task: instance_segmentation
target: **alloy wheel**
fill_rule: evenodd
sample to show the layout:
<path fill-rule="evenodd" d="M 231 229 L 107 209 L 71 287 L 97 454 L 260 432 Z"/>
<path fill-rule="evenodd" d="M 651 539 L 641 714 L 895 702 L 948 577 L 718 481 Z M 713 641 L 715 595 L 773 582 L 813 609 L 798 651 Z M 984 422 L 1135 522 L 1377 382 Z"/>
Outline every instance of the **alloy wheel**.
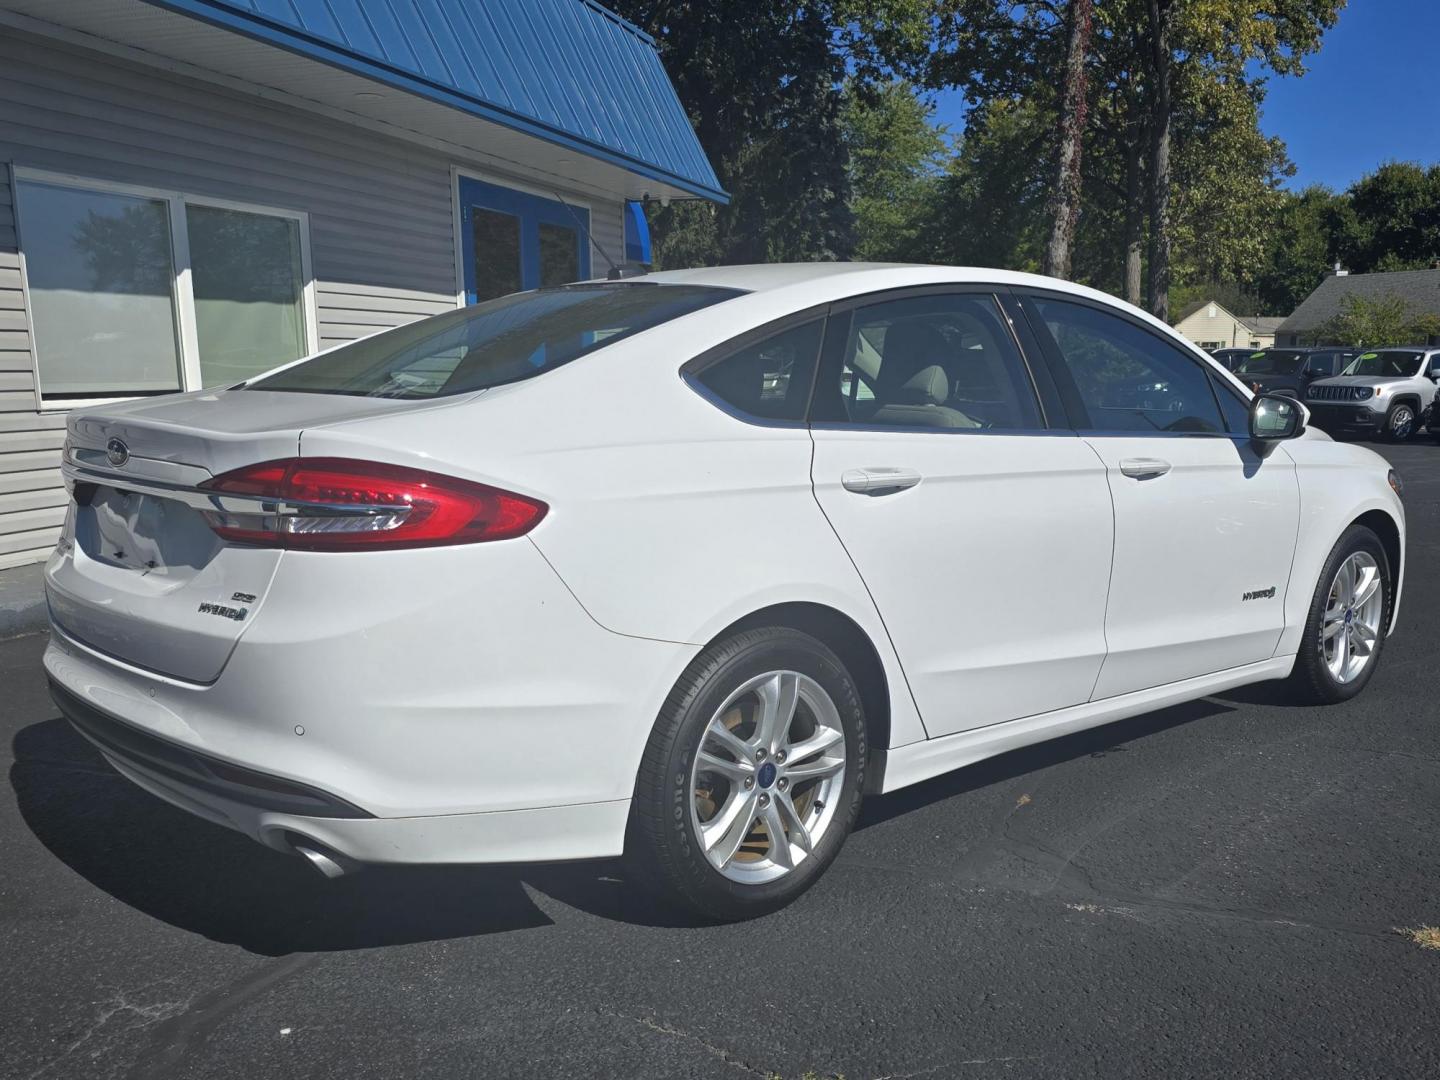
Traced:
<path fill-rule="evenodd" d="M 1403 404 L 1393 410 L 1390 421 L 1390 431 L 1393 437 L 1403 440 L 1411 434 L 1415 418 L 1413 410 Z"/>
<path fill-rule="evenodd" d="M 812 854 L 834 819 L 845 781 L 846 739 L 839 712 L 829 694 L 812 677 L 793 671 L 772 671 L 747 680 L 726 699 L 705 727 L 691 772 L 689 798 L 693 830 L 711 866 L 731 881 L 757 885 L 785 876 Z"/>
<path fill-rule="evenodd" d="M 1321 625 L 1320 644 L 1321 658 L 1337 683 L 1348 684 L 1358 678 L 1371 662 L 1379 637 L 1383 615 L 1384 594 L 1379 566 L 1375 557 L 1366 551 L 1356 551 L 1342 562 L 1330 586 Z"/>

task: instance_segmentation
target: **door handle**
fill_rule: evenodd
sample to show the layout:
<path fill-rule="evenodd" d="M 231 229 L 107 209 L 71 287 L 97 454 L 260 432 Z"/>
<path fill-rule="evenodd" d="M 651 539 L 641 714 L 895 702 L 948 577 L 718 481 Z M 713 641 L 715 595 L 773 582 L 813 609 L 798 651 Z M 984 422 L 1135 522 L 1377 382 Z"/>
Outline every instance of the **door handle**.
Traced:
<path fill-rule="evenodd" d="M 1152 479 L 1164 475 L 1170 471 L 1172 465 L 1168 462 L 1157 458 L 1128 458 L 1121 460 L 1119 464 L 1120 470 L 1125 476 L 1139 480 Z"/>
<path fill-rule="evenodd" d="M 846 470 L 841 477 L 841 484 L 849 492 L 871 495 L 881 495 L 890 494 L 916 486 L 921 481 L 921 474 L 913 469 L 893 467 L 875 467 L 871 468 Z"/>

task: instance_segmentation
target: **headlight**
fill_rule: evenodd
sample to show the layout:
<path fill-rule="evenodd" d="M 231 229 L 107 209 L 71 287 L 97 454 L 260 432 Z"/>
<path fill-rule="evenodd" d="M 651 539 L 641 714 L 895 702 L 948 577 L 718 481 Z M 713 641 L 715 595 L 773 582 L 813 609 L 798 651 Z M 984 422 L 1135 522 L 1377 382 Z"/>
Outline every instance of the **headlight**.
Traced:
<path fill-rule="evenodd" d="M 1403 492 L 1404 486 L 1403 482 L 1397 473 L 1392 469 L 1388 471 L 1387 480 L 1393 491 L 1399 496 L 1403 496 Z"/>

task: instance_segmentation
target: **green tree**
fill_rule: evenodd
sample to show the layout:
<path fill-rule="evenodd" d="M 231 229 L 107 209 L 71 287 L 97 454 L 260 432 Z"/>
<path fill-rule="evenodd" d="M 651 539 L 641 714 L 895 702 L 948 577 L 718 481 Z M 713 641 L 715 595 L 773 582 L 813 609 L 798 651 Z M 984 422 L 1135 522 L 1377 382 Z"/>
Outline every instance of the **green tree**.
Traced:
<path fill-rule="evenodd" d="M 1429 268 L 1440 256 L 1440 165 L 1424 168 L 1415 163 L 1390 162 L 1350 186 L 1345 205 L 1335 209 L 1331 217 L 1335 255 L 1350 269 L 1360 272 Z"/>
<path fill-rule="evenodd" d="M 1374 298 L 1355 295 L 1346 298 L 1340 313 L 1317 332 L 1321 341 L 1374 348 L 1387 346 L 1425 343 L 1432 335 L 1440 335 L 1440 318 L 1432 313 L 1416 311 L 1403 297 L 1391 293 Z"/>
<path fill-rule="evenodd" d="M 928 230 L 926 261 L 1004 268 L 1039 272 L 1045 233 L 1044 210 L 1048 170 L 1044 151 L 1053 133 L 1052 115 L 1029 100 L 999 100 L 970 115 L 960 149 L 941 185 L 932 229 Z"/>
<path fill-rule="evenodd" d="M 1321 282 L 1331 267 L 1335 256 L 1332 243 L 1331 222 L 1345 200 L 1322 186 L 1311 186 L 1298 193 L 1282 193 L 1280 204 L 1269 220 L 1267 250 L 1262 268 L 1256 279 L 1256 288 L 1267 311 L 1282 313 L 1293 311 Z"/>
<path fill-rule="evenodd" d="M 928 41 L 930 0 L 821 0 L 749 0 L 742 9 L 699 0 L 616 0 L 611 6 L 654 36 L 668 74 L 732 203 L 723 207 L 674 204 L 651 215 L 660 266 L 851 257 L 856 245 L 847 145 L 842 127 L 846 80 L 867 88 L 892 68 L 913 65 Z"/>
<path fill-rule="evenodd" d="M 853 82 L 848 86 L 842 119 L 850 171 L 850 183 L 856 235 L 854 258 L 881 261 L 923 261 L 929 255 L 930 233 L 948 159 L 949 139 L 946 132 L 932 122 L 933 107 L 922 101 L 911 84 L 895 79 L 872 93 L 862 92 Z"/>

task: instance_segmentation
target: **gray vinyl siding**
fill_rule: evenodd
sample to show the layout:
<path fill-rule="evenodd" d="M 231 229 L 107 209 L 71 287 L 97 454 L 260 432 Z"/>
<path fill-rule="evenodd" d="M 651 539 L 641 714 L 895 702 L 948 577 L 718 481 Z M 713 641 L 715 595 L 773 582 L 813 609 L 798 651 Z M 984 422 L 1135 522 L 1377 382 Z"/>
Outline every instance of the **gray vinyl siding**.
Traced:
<path fill-rule="evenodd" d="M 456 291 L 451 166 L 459 166 L 504 184 L 507 177 L 478 154 L 472 159 L 448 155 L 296 108 L 8 29 L 0 37 L 0 568 L 43 558 L 56 539 L 66 503 L 58 472 L 65 414 L 38 410 L 7 164 L 308 213 L 318 342 L 322 348 L 454 308 Z M 593 239 L 617 260 L 623 256 L 623 207 L 565 191 L 567 199 L 591 203 Z M 605 261 L 593 251 L 592 271 L 603 274 Z"/>
<path fill-rule="evenodd" d="M 65 496 L 58 472 L 60 447 L 63 440 L 64 416 L 37 414 L 31 349 L 24 302 L 8 169 L 0 166 L 0 569 L 42 559 L 53 544 L 64 515 Z"/>

